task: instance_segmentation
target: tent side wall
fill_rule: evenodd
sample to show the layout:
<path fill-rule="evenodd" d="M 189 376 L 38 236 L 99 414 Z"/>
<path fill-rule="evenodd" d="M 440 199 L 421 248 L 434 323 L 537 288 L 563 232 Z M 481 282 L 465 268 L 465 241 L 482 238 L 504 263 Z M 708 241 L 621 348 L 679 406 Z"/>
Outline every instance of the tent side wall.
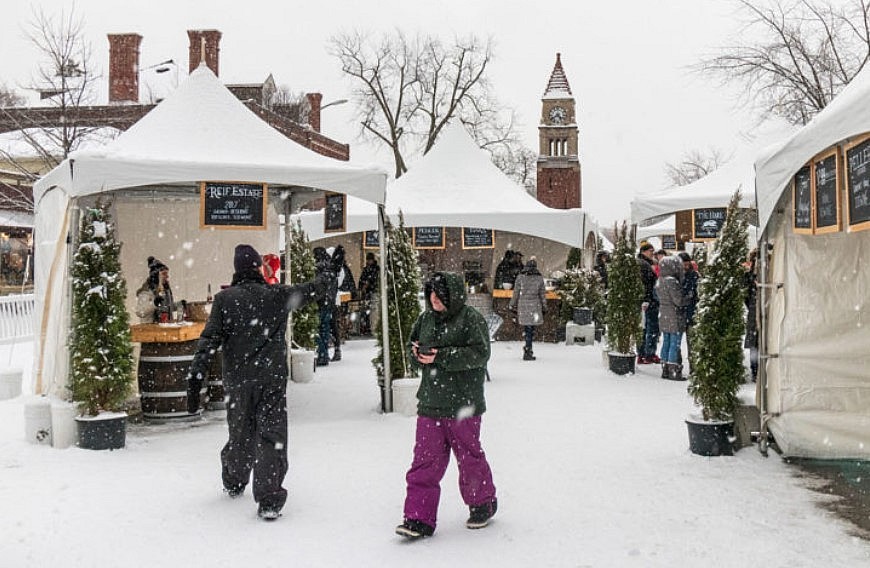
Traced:
<path fill-rule="evenodd" d="M 772 292 L 767 314 L 767 352 L 778 356 L 768 360 L 766 367 L 768 385 L 769 425 L 777 444 L 787 456 L 827 459 L 870 459 L 870 373 L 870 293 L 870 261 L 870 232 L 848 233 L 844 231 L 825 235 L 798 235 L 792 231 L 791 195 L 787 192 L 783 209 L 786 213 L 776 215 L 768 229 L 770 241 L 774 246 L 769 271 L 771 283 L 784 283 L 782 288 Z"/>

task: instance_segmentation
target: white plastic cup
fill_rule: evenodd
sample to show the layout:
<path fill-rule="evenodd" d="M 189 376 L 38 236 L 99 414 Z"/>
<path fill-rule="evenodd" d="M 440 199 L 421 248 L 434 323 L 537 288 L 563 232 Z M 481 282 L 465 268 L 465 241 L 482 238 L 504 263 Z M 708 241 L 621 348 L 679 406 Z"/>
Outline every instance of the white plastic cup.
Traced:
<path fill-rule="evenodd" d="M 78 413 L 76 404 L 60 401 L 56 401 L 51 404 L 51 443 L 54 448 L 61 449 L 67 448 L 76 444 L 77 438 L 77 427 L 75 418 Z"/>
<path fill-rule="evenodd" d="M 51 445 L 51 411 L 49 399 L 42 397 L 35 397 L 25 402 L 24 408 L 25 428 L 25 439 L 30 443 L 47 445 Z"/>
<path fill-rule="evenodd" d="M 401 378 L 392 380 L 393 411 L 406 416 L 417 416 L 417 392 L 419 388 L 421 380 L 420 378 Z"/>
<path fill-rule="evenodd" d="M 302 383 L 311 382 L 314 378 L 314 367 L 315 353 L 312 351 L 298 349 L 292 349 L 290 357 L 291 361 L 290 377 L 293 382 Z"/>

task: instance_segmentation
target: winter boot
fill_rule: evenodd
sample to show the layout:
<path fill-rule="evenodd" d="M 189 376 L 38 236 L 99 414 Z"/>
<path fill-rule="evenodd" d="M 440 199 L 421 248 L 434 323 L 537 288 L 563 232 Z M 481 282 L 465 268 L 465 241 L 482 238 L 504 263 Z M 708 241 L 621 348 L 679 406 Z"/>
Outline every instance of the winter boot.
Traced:
<path fill-rule="evenodd" d="M 670 379 L 676 381 L 683 381 L 687 379 L 682 376 L 682 365 L 674 363 L 673 364 L 669 364 L 670 368 Z"/>
<path fill-rule="evenodd" d="M 411 540 L 414 540 L 430 536 L 434 533 L 435 528 L 418 520 L 410 519 L 406 519 L 402 524 L 396 527 L 395 532 L 399 535 Z"/>
<path fill-rule="evenodd" d="M 661 378 L 664 379 L 670 379 L 671 370 L 670 368 L 670 364 L 666 363 L 662 363 L 662 369 Z"/>
<path fill-rule="evenodd" d="M 245 485 L 235 485 L 228 487 L 224 487 L 223 491 L 231 498 L 235 499 L 243 495 L 245 489 Z"/>
<path fill-rule="evenodd" d="M 523 360 L 526 361 L 532 361 L 536 360 L 536 357 L 535 357 L 531 348 L 525 347 L 524 349 Z"/>
<path fill-rule="evenodd" d="M 341 361 L 342 357 L 341 350 L 338 346 L 334 350 L 334 352 L 331 360 L 334 362 Z"/>
<path fill-rule="evenodd" d="M 279 509 L 273 506 L 266 506 L 262 504 L 258 508 L 258 517 L 265 521 L 273 521 L 279 518 L 281 514 Z"/>
<path fill-rule="evenodd" d="M 497 499 L 493 499 L 491 502 L 476 506 L 470 506 L 470 515 L 466 523 L 467 528 L 472 529 L 479 529 L 488 525 L 490 519 L 493 517 L 497 510 Z"/>
<path fill-rule="evenodd" d="M 323 366 L 327 366 L 329 363 L 329 356 L 321 357 L 318 356 L 316 359 L 315 364 L 318 367 Z"/>

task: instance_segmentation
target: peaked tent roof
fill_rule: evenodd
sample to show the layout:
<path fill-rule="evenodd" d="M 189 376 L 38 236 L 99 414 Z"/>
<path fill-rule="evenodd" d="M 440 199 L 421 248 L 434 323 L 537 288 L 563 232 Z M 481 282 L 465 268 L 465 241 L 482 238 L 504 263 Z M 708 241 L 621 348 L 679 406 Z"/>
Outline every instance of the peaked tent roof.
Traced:
<path fill-rule="evenodd" d="M 244 181 L 317 188 L 355 195 L 367 201 L 384 203 L 386 174 L 381 168 L 357 166 L 321 156 L 295 143 L 264 122 L 243 105 L 203 63 L 164 101 L 111 143 L 100 149 L 77 151 L 35 185 L 36 199 L 51 186 L 59 186 L 72 197 L 116 189 L 165 184 L 192 183 L 205 180 Z"/>
<path fill-rule="evenodd" d="M 756 174 L 756 191 L 758 199 L 759 227 L 763 230 L 769 221 L 779 199 L 789 186 L 794 174 L 814 156 L 832 146 L 851 137 L 870 132 L 870 68 L 869 64 L 850 82 L 836 98 L 807 124 L 778 147 L 761 155 L 755 162 Z"/>
<path fill-rule="evenodd" d="M 446 226 L 490 228 L 538 236 L 580 248 L 584 242 L 584 233 L 596 230 L 581 209 L 552 209 L 541 203 L 510 179 L 493 164 L 487 151 L 480 149 L 458 121 L 444 129 L 433 148 L 406 173 L 387 187 L 386 211 L 394 219 L 402 212 L 406 226 Z M 348 198 L 347 232 L 377 229 L 377 219 L 374 208 Z M 308 212 L 299 215 L 307 235 L 313 240 L 324 238 L 322 212 Z"/>

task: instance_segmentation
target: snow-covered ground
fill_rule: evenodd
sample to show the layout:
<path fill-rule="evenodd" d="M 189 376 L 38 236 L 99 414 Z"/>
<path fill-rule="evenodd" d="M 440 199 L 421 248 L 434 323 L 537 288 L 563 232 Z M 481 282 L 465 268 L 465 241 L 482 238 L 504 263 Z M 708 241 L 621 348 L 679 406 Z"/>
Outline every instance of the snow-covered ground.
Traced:
<path fill-rule="evenodd" d="M 0 565 L 7 567 L 177 566 L 376 567 L 397 566 L 626 567 L 789 567 L 808 566 L 865 567 L 870 565 L 870 543 L 849 535 L 849 526 L 816 504 L 822 497 L 806 488 L 778 456 L 764 457 L 750 447 L 732 457 L 704 458 L 690 454 L 683 420 L 692 406 L 683 384 L 660 380 L 653 365 L 641 367 L 638 376 L 619 378 L 603 369 L 599 348 L 538 344 L 536 362 L 522 362 L 520 343 L 494 343 L 482 437 L 498 487 L 499 511 L 490 527 L 475 532 L 464 527 L 467 510 L 459 497 L 455 461 L 444 480 L 438 528 L 434 538 L 406 543 L 392 531 L 401 520 L 405 471 L 410 462 L 414 433 L 414 418 L 377 413 L 378 392 L 369 361 L 375 350 L 373 340 L 347 342 L 343 361 L 318 370 L 314 383 L 289 385 L 291 469 L 285 485 L 291 493 L 283 517 L 271 525 L 259 520 L 250 493 L 234 501 L 221 494 L 219 454 L 227 429 L 218 412 L 195 424 L 131 426 L 124 451 L 100 452 L 39 446 L 24 442 L 23 397 L 0 402 Z M 12 362 L 29 368 L 32 345 L 18 345 Z M 7 365 L 7 354 L 0 349 L 0 366 Z"/>

